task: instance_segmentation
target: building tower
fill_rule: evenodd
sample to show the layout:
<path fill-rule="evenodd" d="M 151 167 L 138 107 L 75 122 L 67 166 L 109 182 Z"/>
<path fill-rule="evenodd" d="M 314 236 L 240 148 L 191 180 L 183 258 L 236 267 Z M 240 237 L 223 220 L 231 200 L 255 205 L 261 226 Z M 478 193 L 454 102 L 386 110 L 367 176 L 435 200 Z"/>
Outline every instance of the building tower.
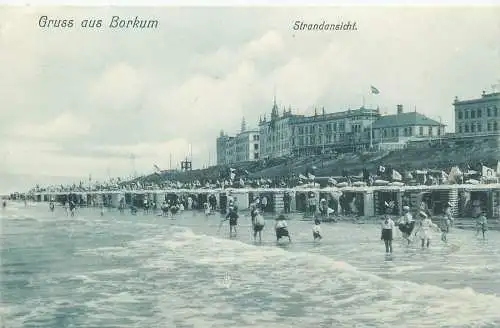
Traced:
<path fill-rule="evenodd" d="M 273 104 L 271 115 L 271 121 L 273 121 L 279 118 L 279 109 L 277 105 L 276 99 L 276 95 L 274 95 Z"/>
<path fill-rule="evenodd" d="M 241 130 L 240 132 L 242 133 L 246 131 L 246 121 L 244 117 L 242 119 L 241 126 Z"/>

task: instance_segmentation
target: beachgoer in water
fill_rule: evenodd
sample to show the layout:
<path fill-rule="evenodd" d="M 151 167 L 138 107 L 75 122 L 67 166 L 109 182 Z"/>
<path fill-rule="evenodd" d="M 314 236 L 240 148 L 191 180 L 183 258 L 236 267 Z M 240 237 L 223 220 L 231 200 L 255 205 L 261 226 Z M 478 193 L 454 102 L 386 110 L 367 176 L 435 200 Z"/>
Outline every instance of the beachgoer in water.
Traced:
<path fill-rule="evenodd" d="M 316 217 L 312 230 L 313 234 L 313 238 L 316 242 L 316 240 L 320 240 L 322 239 L 321 232 L 321 225 L 320 227 L 321 221 L 317 218 Z"/>
<path fill-rule="evenodd" d="M 257 209 L 255 209 L 255 216 L 256 217 L 252 218 L 254 235 L 254 242 L 256 239 L 258 233 L 259 236 L 259 242 L 262 242 L 262 232 L 265 224 L 265 220 L 263 216 L 261 215 Z"/>
<path fill-rule="evenodd" d="M 74 201 L 72 199 L 69 203 L 69 210 L 72 217 L 74 216 L 76 208 L 76 205 Z"/>
<path fill-rule="evenodd" d="M 176 204 L 172 205 L 169 209 L 172 217 L 174 217 L 179 211 L 179 206 L 176 202 Z"/>
<path fill-rule="evenodd" d="M 448 202 L 444 212 L 444 216 L 442 219 L 441 226 L 442 236 L 441 234 L 441 239 L 443 242 L 447 242 L 447 234 L 449 233 L 452 226 L 454 220 L 452 216 L 451 204 Z"/>
<path fill-rule="evenodd" d="M 400 221 L 398 225 L 399 230 L 403 233 L 403 238 L 407 240 L 409 245 L 410 243 L 410 237 L 414 229 L 415 223 L 415 222 L 411 213 L 410 214 L 410 210 L 409 206 L 403 206 L 403 216 Z"/>
<path fill-rule="evenodd" d="M 424 248 L 426 247 L 429 248 L 431 239 L 432 230 L 435 229 L 435 230 L 439 229 L 436 224 L 433 223 L 431 219 L 424 211 L 420 211 L 419 215 L 422 219 L 420 223 L 419 229 L 415 232 L 415 237 L 418 233 L 421 240 L 421 247 Z"/>
<path fill-rule="evenodd" d="M 206 203 L 205 201 L 204 206 L 205 214 L 208 218 L 209 215 L 211 215 L 211 209 L 207 201 Z"/>
<path fill-rule="evenodd" d="M 2 202 L 2 208 L 5 209 L 7 205 L 6 201 L 4 199 Z"/>
<path fill-rule="evenodd" d="M 168 205 L 166 201 L 163 201 L 162 205 L 161 206 L 162 216 L 168 216 L 168 213 L 169 209 Z"/>
<path fill-rule="evenodd" d="M 119 210 L 120 214 L 124 214 L 125 206 L 125 199 L 123 198 L 121 198 L 119 205 Z"/>
<path fill-rule="evenodd" d="M 251 205 L 250 203 L 250 212 L 252 227 L 254 226 L 255 222 L 255 218 L 259 213 L 258 208 L 256 203 L 252 203 Z"/>
<path fill-rule="evenodd" d="M 276 220 L 275 229 L 277 239 L 277 243 L 283 237 L 288 237 L 290 243 L 292 241 L 289 233 L 287 224 L 286 219 L 284 215 L 280 215 Z"/>
<path fill-rule="evenodd" d="M 383 220 L 381 224 L 381 240 L 383 240 L 385 245 L 386 253 L 387 254 L 391 254 L 393 250 L 392 246 L 393 232 L 395 225 L 394 221 L 390 218 L 389 214 L 392 209 L 391 207 L 387 206 L 387 203 L 386 205 L 386 213 L 382 218 Z"/>
<path fill-rule="evenodd" d="M 237 233 L 237 228 L 236 230 L 237 224 L 237 222 L 239 217 L 236 210 L 232 207 L 229 207 L 229 212 L 226 216 L 224 220 L 222 222 L 229 220 L 229 224 L 230 232 L 229 230 L 230 238 L 233 237 L 233 230 L 234 232 L 234 237 L 235 237 Z"/>
<path fill-rule="evenodd" d="M 484 240 L 485 238 L 486 232 L 488 229 L 487 219 L 483 212 L 478 217 L 476 221 L 477 228 L 476 235 L 476 236 L 481 233 Z"/>

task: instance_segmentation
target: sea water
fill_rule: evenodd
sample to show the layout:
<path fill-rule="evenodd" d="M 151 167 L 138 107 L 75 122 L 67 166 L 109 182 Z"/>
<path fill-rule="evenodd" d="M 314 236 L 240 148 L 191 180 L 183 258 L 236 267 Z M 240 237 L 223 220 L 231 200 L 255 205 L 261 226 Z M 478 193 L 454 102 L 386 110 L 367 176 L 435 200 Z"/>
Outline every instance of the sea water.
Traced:
<path fill-rule="evenodd" d="M 202 213 L 186 212 L 174 219 L 140 213 L 136 216 L 110 211 L 101 216 L 98 210 L 79 209 L 74 217 L 67 216 L 62 208 L 50 213 L 47 204 L 10 204 L 1 213 L 1 260 L 0 311 L 2 327 L 100 327 L 140 328 L 169 327 L 261 327 L 265 328 L 292 327 L 500 327 L 500 233 L 489 232 L 486 240 L 476 237 L 473 231 L 454 230 L 449 236 L 449 245 L 442 243 L 437 233 L 429 249 L 422 250 L 416 242 L 409 246 L 396 236 L 393 257 L 386 257 L 378 225 L 322 224 L 323 241 L 312 241 L 311 223 L 291 219 L 289 227 L 294 243 L 276 245 L 271 219 L 267 221 L 261 244 L 253 242 L 249 218 L 244 215 L 240 217 L 237 237 L 230 240 L 227 222 L 219 229 L 220 216 L 205 217 Z"/>

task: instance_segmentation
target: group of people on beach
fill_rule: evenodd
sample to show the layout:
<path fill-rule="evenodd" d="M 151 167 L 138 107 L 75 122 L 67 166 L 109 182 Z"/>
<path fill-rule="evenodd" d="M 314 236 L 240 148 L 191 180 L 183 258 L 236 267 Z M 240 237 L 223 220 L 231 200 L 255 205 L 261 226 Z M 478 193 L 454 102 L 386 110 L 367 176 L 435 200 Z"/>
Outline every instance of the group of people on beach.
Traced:
<path fill-rule="evenodd" d="M 262 234 L 265 224 L 265 220 L 263 216 L 263 212 L 259 202 L 255 202 L 250 205 L 250 214 L 254 240 L 255 242 L 258 236 L 260 242 L 262 242 Z M 237 233 L 237 228 L 239 216 L 238 213 L 238 208 L 235 199 L 230 199 L 229 203 L 228 212 L 224 219 L 220 222 L 219 230 L 224 222 L 229 221 L 229 232 L 230 238 L 236 237 Z M 283 214 L 276 216 L 274 228 L 276 236 L 276 241 L 278 242 L 283 238 L 287 238 L 289 242 L 293 242 L 288 228 L 287 219 Z M 315 219 L 312 231 L 314 241 L 322 239 L 320 226 L 321 222 L 319 216 L 323 212 L 319 211 Z"/>
<path fill-rule="evenodd" d="M 419 238 L 421 242 L 421 248 L 430 248 L 432 232 L 441 233 L 441 241 L 447 243 L 449 234 L 453 225 L 454 221 L 452 213 L 452 205 L 449 201 L 445 207 L 443 215 L 439 217 L 439 224 L 435 224 L 432 220 L 431 215 L 424 203 L 421 203 L 417 216 L 417 221 L 414 219 L 409 206 L 403 206 L 403 216 L 399 219 L 397 224 L 390 218 L 390 213 L 392 213 L 394 204 L 385 202 L 385 213 L 382 217 L 381 230 L 381 238 L 384 242 L 387 255 L 391 254 L 393 250 L 392 244 L 393 236 L 393 232 L 396 226 L 402 234 L 403 239 L 407 240 L 409 246 L 413 242 L 412 235 Z M 485 239 L 487 229 L 488 230 L 486 217 L 482 211 L 478 211 L 473 214 L 476 225 L 476 236 L 482 233 L 482 238 Z"/>

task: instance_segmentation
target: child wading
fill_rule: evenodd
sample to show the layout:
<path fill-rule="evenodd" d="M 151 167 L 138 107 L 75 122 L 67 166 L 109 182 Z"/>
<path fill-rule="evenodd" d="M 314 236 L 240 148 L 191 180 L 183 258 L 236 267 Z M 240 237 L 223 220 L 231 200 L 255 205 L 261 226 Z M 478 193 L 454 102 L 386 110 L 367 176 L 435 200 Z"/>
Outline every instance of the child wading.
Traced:
<path fill-rule="evenodd" d="M 426 247 L 429 248 L 431 239 L 432 230 L 436 230 L 439 231 L 439 227 L 435 224 L 434 224 L 430 218 L 424 211 L 420 211 L 419 215 L 422 218 L 418 229 L 415 233 L 415 237 L 418 233 L 421 240 L 421 247 L 424 248 Z"/>
<path fill-rule="evenodd" d="M 388 214 L 392 209 L 387 203 L 386 205 L 386 213 L 383 217 L 383 220 L 381 226 L 381 240 L 383 240 L 385 245 L 386 253 L 387 254 L 391 254 L 393 250 L 392 246 L 393 234 L 393 230 L 395 226 L 395 225 L 394 221 L 390 218 Z"/>
<path fill-rule="evenodd" d="M 478 216 L 476 223 L 477 227 L 476 234 L 476 236 L 482 233 L 482 238 L 485 239 L 486 233 L 486 232 L 488 229 L 487 219 L 483 212 Z"/>
<path fill-rule="evenodd" d="M 313 235 L 313 239 L 316 240 L 320 240 L 322 239 L 321 232 L 321 226 L 320 228 L 321 221 L 317 218 L 316 218 L 312 229 Z"/>
<path fill-rule="evenodd" d="M 441 226 L 442 236 L 441 234 L 441 239 L 443 242 L 447 242 L 447 235 L 450 231 L 451 228 L 453 224 L 453 220 L 451 207 L 451 203 L 448 202 L 446 207 L 445 209 L 444 216 L 442 219 Z"/>
<path fill-rule="evenodd" d="M 230 238 L 233 237 L 235 237 L 237 233 L 237 228 L 236 230 L 237 224 L 237 222 L 239 217 L 235 208 L 231 207 L 229 207 L 229 212 L 221 223 L 225 221 L 229 220 L 229 232 Z M 233 232 L 234 230 L 234 234 L 233 236 Z"/>
<path fill-rule="evenodd" d="M 276 220 L 275 229 L 277 239 L 277 243 L 283 237 L 288 237 L 290 243 L 292 241 L 287 227 L 287 223 L 285 218 L 284 215 L 280 215 Z"/>
<path fill-rule="evenodd" d="M 411 241 L 410 237 L 414 229 L 415 223 L 415 222 L 408 206 L 403 206 L 403 210 L 404 214 L 400 221 L 398 225 L 399 229 L 402 233 L 403 234 L 403 238 L 407 240 L 409 245 Z"/>
<path fill-rule="evenodd" d="M 254 233 L 254 242 L 256 239 L 258 233 L 259 236 L 259 242 L 262 242 L 262 231 L 264 227 L 265 223 L 264 217 L 260 214 L 258 210 L 256 210 L 256 213 L 254 218 L 252 218 L 253 229 Z"/>

